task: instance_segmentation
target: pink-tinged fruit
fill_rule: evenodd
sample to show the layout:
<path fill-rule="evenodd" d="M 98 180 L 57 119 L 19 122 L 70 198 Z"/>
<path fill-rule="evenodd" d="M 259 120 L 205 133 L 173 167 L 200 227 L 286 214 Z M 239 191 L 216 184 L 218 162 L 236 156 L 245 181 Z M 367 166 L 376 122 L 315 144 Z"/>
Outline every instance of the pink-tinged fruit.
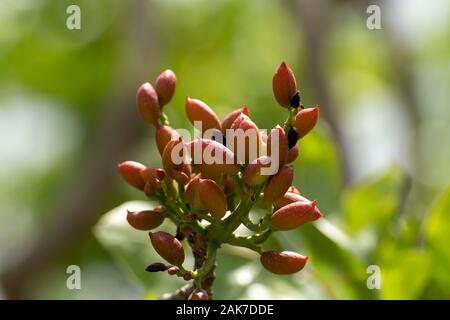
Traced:
<path fill-rule="evenodd" d="M 168 69 L 162 72 L 157 78 L 155 84 L 155 89 L 157 93 L 159 102 L 161 107 L 167 104 L 172 98 L 174 94 L 176 86 L 176 76 L 173 71 Z"/>
<path fill-rule="evenodd" d="M 150 83 L 147 82 L 141 85 L 138 89 L 136 97 L 137 104 L 139 112 L 143 119 L 147 122 L 156 126 L 158 123 L 160 115 L 160 106 L 157 93 Z"/>
<path fill-rule="evenodd" d="M 167 232 L 160 231 L 158 232 L 149 232 L 150 239 L 153 246 L 157 253 L 164 259 L 168 262 L 174 265 L 179 266 L 184 262 L 185 256 L 183 248 L 181 242 Z"/>
<path fill-rule="evenodd" d="M 273 91 L 275 97 L 278 103 L 283 107 L 289 107 L 292 99 L 297 93 L 297 86 L 295 77 L 292 71 L 287 64 L 283 61 L 278 68 L 275 73 L 273 77 L 272 83 Z"/>
<path fill-rule="evenodd" d="M 145 185 L 145 181 L 141 178 L 140 172 L 141 170 L 147 168 L 142 164 L 137 162 L 131 161 L 127 161 L 120 163 L 118 166 L 119 172 L 124 180 L 131 185 L 140 190 L 144 190 Z"/>
<path fill-rule="evenodd" d="M 261 254 L 260 260 L 261 264 L 269 271 L 276 274 L 283 275 L 292 274 L 298 272 L 303 269 L 306 264 L 309 258 L 294 252 L 288 251 L 268 251 Z"/>
<path fill-rule="evenodd" d="M 164 220 L 164 215 L 162 207 L 159 207 L 152 210 L 134 211 L 136 212 L 128 211 L 127 216 L 127 220 L 130 225 L 134 228 L 140 230 L 145 230 L 143 231 L 151 230 L 161 225 Z"/>
<path fill-rule="evenodd" d="M 315 209 L 316 205 L 316 201 L 308 202 L 299 201 L 292 203 L 280 208 L 272 215 L 271 220 L 271 225 L 274 230 L 280 230 L 285 231 L 294 229 L 310 221 L 316 220 L 320 217 Z"/>
<path fill-rule="evenodd" d="M 320 111 L 319 107 L 317 105 L 316 107 L 303 109 L 298 112 L 293 121 L 293 125 L 296 129 L 298 133 L 298 137 L 299 139 L 303 137 L 313 129 L 317 122 L 319 117 Z"/>

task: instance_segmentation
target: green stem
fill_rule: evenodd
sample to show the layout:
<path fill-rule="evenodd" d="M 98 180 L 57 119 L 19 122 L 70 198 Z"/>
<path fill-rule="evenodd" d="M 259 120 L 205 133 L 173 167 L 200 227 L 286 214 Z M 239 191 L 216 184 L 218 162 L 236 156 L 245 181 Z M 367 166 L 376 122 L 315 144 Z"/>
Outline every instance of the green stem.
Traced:
<path fill-rule="evenodd" d="M 197 272 L 195 279 L 195 285 L 197 288 L 201 288 L 203 279 L 212 269 L 215 266 L 216 256 L 217 251 L 218 247 L 215 243 L 209 241 L 207 249 L 207 253 L 205 261 L 203 265 Z"/>
<path fill-rule="evenodd" d="M 252 237 L 242 237 L 233 235 L 225 242 L 227 243 L 236 246 L 244 247 L 260 253 L 262 252 L 262 248 L 261 245 L 256 244 L 252 241 Z"/>
<path fill-rule="evenodd" d="M 266 228 L 262 226 L 264 225 L 260 223 L 254 223 L 250 220 L 249 216 L 246 215 L 242 217 L 242 222 L 246 228 L 247 228 L 252 231 L 256 232 L 260 232 Z"/>
<path fill-rule="evenodd" d="M 163 125 L 169 126 L 170 124 L 170 123 L 167 116 L 164 112 L 161 112 L 160 116 L 160 120 Z"/>
<path fill-rule="evenodd" d="M 291 108 L 288 109 L 288 117 L 283 125 L 283 129 L 285 130 L 286 134 L 292 125 L 292 122 L 294 118 L 297 113 L 298 109 L 289 107 Z"/>
<path fill-rule="evenodd" d="M 250 237 L 249 236 L 249 240 L 253 242 L 255 244 L 260 244 L 266 241 L 269 236 L 271 235 L 272 231 L 271 229 L 267 229 L 267 230 L 259 234 L 256 234 Z"/>

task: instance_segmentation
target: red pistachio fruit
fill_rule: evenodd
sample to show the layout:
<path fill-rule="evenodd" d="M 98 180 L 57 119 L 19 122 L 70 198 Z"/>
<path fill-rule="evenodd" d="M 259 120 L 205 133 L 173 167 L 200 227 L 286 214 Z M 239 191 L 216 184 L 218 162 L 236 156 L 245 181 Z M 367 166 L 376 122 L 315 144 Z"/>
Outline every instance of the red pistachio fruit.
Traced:
<path fill-rule="evenodd" d="M 205 179 L 200 179 L 198 189 L 201 202 L 206 211 L 210 213 L 212 216 L 220 219 L 224 216 L 227 210 L 227 204 L 226 197 L 223 191 L 213 180 Z"/>
<path fill-rule="evenodd" d="M 281 208 L 295 202 L 311 202 L 310 200 L 298 194 L 290 192 L 286 192 L 279 200 L 274 203 L 274 211 L 276 211 Z M 314 213 L 312 214 L 311 219 L 310 221 L 314 221 L 322 217 L 323 217 L 323 215 L 320 210 L 316 205 L 314 209 Z"/>
<path fill-rule="evenodd" d="M 180 136 L 177 131 L 172 128 L 172 127 L 164 125 L 159 125 L 156 127 L 155 138 L 156 142 L 159 153 L 162 155 L 165 148 L 169 141 L 179 138 Z"/>
<path fill-rule="evenodd" d="M 218 173 L 224 173 L 233 174 L 239 171 L 239 167 L 236 163 L 234 153 L 226 147 L 217 141 L 206 139 L 196 139 L 186 145 L 187 149 L 191 156 L 194 165 L 197 164 L 201 164 L 201 169 L 202 173 L 210 174 L 214 171 Z"/>
<path fill-rule="evenodd" d="M 294 171 L 292 167 L 283 166 L 278 172 L 278 173 L 271 177 L 265 187 L 264 194 L 264 199 L 267 204 L 273 203 L 281 198 L 287 191 L 292 183 L 293 179 Z"/>
<path fill-rule="evenodd" d="M 191 294 L 188 299 L 191 300 L 209 300 L 209 297 L 206 291 L 202 289 L 195 289 Z"/>
<path fill-rule="evenodd" d="M 232 176 L 230 175 L 225 175 L 224 178 L 223 182 L 224 188 L 225 193 L 228 194 L 234 195 L 237 194 L 237 188 L 234 180 Z"/>
<path fill-rule="evenodd" d="M 135 212 L 128 211 L 127 216 L 127 220 L 130 225 L 134 228 L 140 230 L 145 230 L 143 231 L 151 230 L 161 225 L 164 220 L 164 214 L 161 206 L 152 210 L 135 211 Z"/>
<path fill-rule="evenodd" d="M 274 96 L 279 104 L 284 107 L 289 107 L 292 99 L 297 93 L 297 86 L 295 77 L 292 71 L 286 63 L 282 62 L 276 71 L 273 77 L 272 83 Z"/>
<path fill-rule="evenodd" d="M 303 109 L 298 112 L 293 121 L 293 124 L 296 129 L 298 133 L 298 137 L 299 139 L 305 136 L 308 132 L 312 130 L 316 124 L 318 120 L 320 112 L 319 106 L 315 106 L 317 107 Z"/>
<path fill-rule="evenodd" d="M 267 149 L 268 155 L 274 158 L 274 152 L 278 149 L 277 157 L 278 155 L 279 167 L 286 163 L 286 159 L 288 154 L 288 139 L 286 134 L 283 128 L 278 125 L 272 129 L 268 136 L 267 141 Z"/>
<path fill-rule="evenodd" d="M 166 146 L 163 152 L 162 159 L 163 166 L 167 175 L 174 179 L 180 183 L 185 184 L 189 181 L 192 172 L 191 170 L 191 166 L 187 160 L 187 153 L 185 147 L 181 138 L 170 140 Z"/>
<path fill-rule="evenodd" d="M 155 84 L 155 89 L 157 93 L 159 102 L 161 107 L 167 104 L 172 98 L 174 94 L 176 86 L 176 77 L 173 71 L 168 69 L 162 72 L 157 78 Z"/>
<path fill-rule="evenodd" d="M 186 281 L 188 281 L 192 280 L 192 275 L 189 273 L 187 273 L 183 275 L 183 279 Z"/>
<path fill-rule="evenodd" d="M 120 163 L 118 166 L 119 171 L 123 179 L 128 183 L 138 189 L 143 190 L 145 186 L 145 182 L 142 178 L 140 174 L 141 170 L 146 168 L 144 165 L 137 162 L 131 161 L 127 161 Z"/>
<path fill-rule="evenodd" d="M 221 124 L 222 132 L 224 134 L 226 134 L 226 130 L 231 128 L 231 127 L 233 123 L 241 114 L 245 114 L 246 116 L 250 116 L 250 112 L 247 106 L 242 106 L 244 107 L 235 110 L 229 113 L 224 119 Z"/>
<path fill-rule="evenodd" d="M 156 251 L 160 256 L 171 264 L 179 266 L 184 262 L 185 256 L 183 248 L 181 242 L 167 232 L 160 231 L 158 232 L 149 232 L 150 239 L 153 246 Z"/>
<path fill-rule="evenodd" d="M 140 171 L 141 176 L 146 182 L 153 179 L 163 180 L 165 176 L 166 175 L 164 170 L 160 168 L 146 167 Z"/>
<path fill-rule="evenodd" d="M 202 133 L 209 129 L 214 129 L 221 130 L 221 124 L 219 119 L 215 113 L 207 104 L 202 101 L 196 99 L 192 99 L 188 97 L 186 99 L 186 111 L 187 117 L 194 126 L 196 121 L 200 121 L 202 125 Z"/>
<path fill-rule="evenodd" d="M 190 208 L 193 212 L 197 212 L 202 210 L 204 209 L 201 201 L 200 200 L 199 190 L 200 175 L 197 175 L 187 184 L 185 192 L 185 199 Z"/>
<path fill-rule="evenodd" d="M 258 128 L 254 122 L 245 114 L 241 113 L 232 124 L 230 128 L 234 131 L 227 132 L 226 139 L 231 145 L 230 147 L 236 156 L 239 163 L 244 163 L 248 164 L 257 158 L 260 152 L 261 142 L 261 136 Z"/>
<path fill-rule="evenodd" d="M 243 173 L 243 178 L 244 182 L 248 185 L 253 186 L 259 185 L 265 182 L 270 176 L 262 174 L 261 169 L 264 168 L 270 167 L 270 163 L 271 159 L 267 156 L 263 156 L 257 159 L 256 159 L 246 167 Z"/>
<path fill-rule="evenodd" d="M 315 210 L 316 205 L 316 201 L 308 202 L 299 201 L 287 205 L 279 209 L 272 215 L 271 220 L 271 225 L 274 230 L 280 230 L 284 231 L 294 229 L 310 221 L 316 220 L 322 216 L 319 212 Z"/>
<path fill-rule="evenodd" d="M 310 200 L 298 194 L 291 192 L 288 191 L 278 200 L 273 203 L 275 211 L 289 204 L 300 201 L 306 202 L 310 202 Z"/>
<path fill-rule="evenodd" d="M 299 148 L 297 144 L 289 150 L 287 154 L 286 163 L 287 164 L 289 164 L 295 161 L 297 158 L 299 154 Z"/>
<path fill-rule="evenodd" d="M 174 275 L 178 273 L 179 269 L 176 267 L 171 267 L 167 269 L 168 274 L 170 275 Z"/>
<path fill-rule="evenodd" d="M 145 194 L 149 197 L 153 196 L 157 192 L 161 191 L 161 182 L 165 177 L 165 173 L 164 169 L 147 167 L 148 168 L 141 169 L 140 173 L 142 178 L 145 182 L 146 183 L 144 189 Z"/>
<path fill-rule="evenodd" d="M 145 183 L 144 192 L 147 197 L 151 197 L 155 195 L 157 192 L 161 191 L 161 184 L 159 180 L 154 179 Z"/>
<path fill-rule="evenodd" d="M 156 126 L 158 123 L 160 115 L 160 106 L 157 93 L 153 87 L 148 82 L 141 85 L 138 89 L 136 97 L 137 104 L 139 112 L 143 119 L 147 122 Z"/>
<path fill-rule="evenodd" d="M 260 260 L 261 264 L 269 271 L 273 273 L 283 275 L 292 274 L 302 270 L 307 262 L 308 258 L 307 256 L 304 256 L 294 252 L 288 251 L 268 251 L 261 254 Z"/>

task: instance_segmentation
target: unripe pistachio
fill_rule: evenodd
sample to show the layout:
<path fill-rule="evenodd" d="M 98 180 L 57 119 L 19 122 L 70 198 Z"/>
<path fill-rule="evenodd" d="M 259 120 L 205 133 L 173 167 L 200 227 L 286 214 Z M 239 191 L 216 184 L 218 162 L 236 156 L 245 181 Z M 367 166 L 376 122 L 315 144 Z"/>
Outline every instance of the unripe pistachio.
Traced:
<path fill-rule="evenodd" d="M 160 181 L 164 179 L 165 175 L 165 171 L 163 169 L 147 167 L 143 169 L 141 169 L 140 173 L 142 178 L 145 182 L 146 183 L 144 189 L 145 194 L 149 197 L 153 196 L 156 193 L 161 191 L 162 190 Z"/>
<path fill-rule="evenodd" d="M 262 168 L 266 168 L 270 167 L 270 163 L 271 159 L 267 156 L 263 156 L 256 159 L 246 167 L 243 174 L 243 178 L 244 182 L 248 185 L 253 186 L 259 185 L 265 182 L 270 176 L 268 175 L 263 175 L 261 171 Z"/>
<path fill-rule="evenodd" d="M 164 271 L 168 269 L 168 267 L 162 263 L 158 262 L 157 262 L 148 266 L 146 269 L 147 272 L 157 272 Z"/>
<path fill-rule="evenodd" d="M 187 153 L 185 147 L 181 138 L 177 138 L 179 139 L 174 139 L 169 142 L 164 150 L 162 157 L 162 162 L 167 175 L 171 177 L 180 183 L 185 184 L 190 180 L 191 173 L 192 173 L 190 165 L 187 158 Z"/>
<path fill-rule="evenodd" d="M 289 164 L 295 161 L 297 158 L 299 154 L 299 149 L 298 145 L 296 145 L 290 149 L 289 150 L 287 154 L 286 163 L 287 164 Z"/>
<path fill-rule="evenodd" d="M 145 195 L 150 198 L 151 197 L 152 197 L 158 192 L 156 191 L 160 191 L 161 187 L 159 182 L 159 185 L 156 181 L 152 183 L 151 181 L 145 183 L 144 190 Z"/>
<path fill-rule="evenodd" d="M 226 134 L 226 130 L 231 128 L 231 127 L 233 123 L 241 114 L 245 114 L 246 116 L 250 116 L 250 112 L 247 106 L 242 106 L 244 107 L 235 110 L 229 113 L 224 119 L 221 124 L 222 132 L 224 134 Z"/>
<path fill-rule="evenodd" d="M 180 136 L 177 131 L 172 128 L 172 127 L 160 124 L 156 127 L 155 138 L 155 139 L 159 153 L 162 155 L 165 148 L 169 141 L 179 138 Z"/>
<path fill-rule="evenodd" d="M 267 204 L 273 203 L 281 198 L 286 192 L 289 188 L 292 183 L 293 179 L 294 171 L 291 167 L 283 166 L 278 172 L 278 173 L 271 177 L 265 187 L 264 194 L 264 199 Z"/>
<path fill-rule="evenodd" d="M 180 265 L 184 262 L 185 256 L 183 248 L 181 242 L 167 232 L 159 231 L 160 232 L 149 233 L 150 239 L 152 244 L 154 248 L 160 256 L 170 263 L 174 265 Z"/>
<path fill-rule="evenodd" d="M 260 260 L 262 265 L 269 271 L 273 273 L 282 275 L 291 274 L 295 273 L 303 269 L 306 263 L 307 263 L 308 257 L 299 254 L 294 252 L 288 251 L 268 251 L 262 253 Z"/>
<path fill-rule="evenodd" d="M 138 189 L 143 190 L 145 186 L 145 182 L 142 178 L 140 174 L 141 170 L 147 168 L 142 164 L 137 162 L 131 161 L 127 161 L 120 163 L 118 166 L 119 171 L 123 179 L 128 183 Z"/>
<path fill-rule="evenodd" d="M 162 207 L 157 207 L 156 209 L 150 210 L 137 211 L 133 212 L 128 210 L 127 216 L 127 220 L 130 225 L 134 228 L 140 230 L 145 230 L 143 231 L 151 230 L 161 225 L 164 220 L 164 215 Z"/>
<path fill-rule="evenodd" d="M 280 168 L 284 163 L 285 165 L 288 152 L 288 138 L 283 128 L 278 125 L 272 130 L 268 136 L 267 143 L 267 154 L 273 159 L 274 157 L 272 153 L 273 148 L 275 152 L 278 147 L 278 159 Z M 275 142 L 278 146 L 273 146 Z"/>
<path fill-rule="evenodd" d="M 208 170 L 207 174 L 213 172 L 233 174 L 239 171 L 239 166 L 236 164 L 235 157 L 232 151 L 217 141 L 206 139 L 196 139 L 187 144 L 186 147 L 191 156 L 193 164 L 202 164 L 202 172 Z"/>
<path fill-rule="evenodd" d="M 217 169 L 217 165 L 211 164 L 213 165 L 206 164 L 204 163 L 200 165 L 200 170 L 201 174 L 204 179 L 210 179 L 216 181 L 214 182 L 219 182 L 222 180 L 223 172 Z"/>
<path fill-rule="evenodd" d="M 279 200 L 274 203 L 274 211 L 276 211 L 281 208 L 295 202 L 311 202 L 310 200 L 298 194 L 290 192 L 286 192 Z M 314 209 L 314 213 L 312 214 L 311 219 L 310 221 L 314 221 L 322 217 L 323 217 L 323 215 L 320 210 L 316 205 Z"/>
<path fill-rule="evenodd" d="M 219 119 L 215 113 L 207 104 L 202 101 L 196 99 L 192 99 L 187 96 L 186 103 L 186 112 L 189 119 L 194 126 L 196 121 L 200 121 L 202 124 L 202 133 L 209 129 L 214 129 L 221 130 L 221 124 Z"/>
<path fill-rule="evenodd" d="M 165 177 L 165 172 L 163 169 L 159 168 L 146 167 L 140 171 L 141 176 L 146 182 L 151 180 L 154 179 L 163 180 Z"/>
<path fill-rule="evenodd" d="M 161 107 L 167 104 L 172 98 L 174 94 L 176 86 L 176 77 L 173 71 L 168 69 L 162 72 L 157 78 L 155 84 L 155 89 L 157 93 L 159 102 Z"/>
<path fill-rule="evenodd" d="M 299 201 L 287 205 L 279 209 L 272 215 L 271 220 L 271 225 L 274 230 L 280 230 L 284 231 L 294 229 L 310 221 L 316 220 L 320 217 L 315 209 L 316 205 L 316 201 L 308 202 Z"/>
<path fill-rule="evenodd" d="M 299 136 L 299 139 L 303 137 L 310 131 L 313 129 L 317 122 L 319 117 L 320 110 L 318 106 L 315 107 L 303 109 L 298 112 L 293 121 L 293 124 L 297 131 Z"/>
<path fill-rule="evenodd" d="M 237 194 L 237 188 L 234 180 L 232 176 L 230 175 L 225 175 L 223 184 L 224 186 L 224 191 L 226 194 L 230 194 L 233 195 Z"/>
<path fill-rule="evenodd" d="M 160 106 L 157 93 L 153 87 L 148 82 L 141 85 L 138 89 L 136 99 L 139 112 L 145 121 L 156 126 L 158 123 L 160 115 Z"/>
<path fill-rule="evenodd" d="M 227 210 L 227 204 L 226 197 L 223 191 L 213 180 L 205 179 L 200 179 L 198 188 L 199 192 L 200 200 L 204 207 L 206 211 L 210 213 L 214 217 L 219 219 L 224 216 Z"/>
<path fill-rule="evenodd" d="M 273 203 L 275 211 L 289 204 L 300 201 L 307 202 L 311 202 L 310 200 L 298 194 L 294 193 L 288 191 L 278 200 Z"/>
<path fill-rule="evenodd" d="M 200 175 L 197 175 L 187 184 L 185 192 L 185 199 L 191 210 L 194 212 L 202 211 L 204 209 L 201 201 L 200 200 L 199 189 Z"/>
<path fill-rule="evenodd" d="M 188 273 L 187 273 L 183 275 L 183 279 L 186 281 L 188 281 L 192 280 L 192 274 Z"/>
<path fill-rule="evenodd" d="M 201 289 L 195 289 L 191 294 L 188 299 L 191 300 L 209 300 L 209 298 L 208 294 L 205 290 Z"/>
<path fill-rule="evenodd" d="M 170 275 L 174 275 L 178 273 L 179 269 L 176 267 L 169 267 L 171 268 L 167 269 L 168 274 Z"/>
<path fill-rule="evenodd" d="M 229 140 L 231 144 L 230 147 L 237 158 L 238 162 L 247 164 L 251 162 L 257 158 L 260 153 L 261 138 L 258 127 L 256 125 L 248 116 L 242 113 L 242 114 L 238 116 L 231 126 L 232 132 L 228 132 L 226 137 L 228 142 Z"/>
<path fill-rule="evenodd" d="M 291 106 L 291 100 L 296 96 L 297 92 L 297 86 L 295 77 L 291 69 L 287 65 L 284 61 L 283 61 L 278 68 L 275 73 L 272 80 L 273 92 L 276 99 L 279 104 L 284 107 L 287 107 Z"/>

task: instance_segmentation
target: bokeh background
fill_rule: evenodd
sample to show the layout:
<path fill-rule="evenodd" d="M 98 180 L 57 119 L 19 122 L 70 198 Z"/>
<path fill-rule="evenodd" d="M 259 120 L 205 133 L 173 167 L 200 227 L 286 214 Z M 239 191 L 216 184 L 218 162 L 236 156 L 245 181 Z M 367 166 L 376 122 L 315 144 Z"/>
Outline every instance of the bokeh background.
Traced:
<path fill-rule="evenodd" d="M 317 128 L 300 142 L 300 157 L 295 163 L 295 184 L 308 198 L 317 199 L 326 218 L 296 230 L 272 236 L 266 247 L 289 249 L 310 256 L 309 266 L 300 273 L 288 277 L 273 276 L 262 268 L 253 253 L 228 247 L 220 251 L 214 298 L 225 299 L 418 299 L 450 299 L 450 187 L 450 4 L 446 0 L 344 1 L 196 0 L 98 1 L 2 0 L 0 4 L 0 286 L 1 298 L 64 299 L 153 299 L 182 285 L 183 281 L 161 274 L 149 274 L 143 269 L 156 258 L 145 233 L 134 231 L 124 223 L 125 208 L 147 206 L 142 195 L 121 181 L 116 168 L 118 162 L 131 159 L 150 165 L 159 165 L 153 129 L 142 121 L 136 111 L 134 95 L 141 82 L 152 81 L 166 67 L 175 70 L 179 82 L 174 100 L 165 108 L 175 129 L 187 125 L 183 104 L 186 95 L 206 101 L 221 116 L 247 103 L 259 128 L 270 128 L 285 118 L 284 110 L 276 105 L 271 88 L 271 77 L 283 59 L 295 70 L 304 105 L 321 104 L 322 117 Z M 66 7 L 72 3 L 81 7 L 81 30 L 66 29 Z M 81 290 L 66 289 L 66 267 L 75 264 L 81 267 Z M 380 5 L 382 30 L 369 30 L 366 25 L 368 4 Z M 381 290 L 369 290 L 366 283 L 370 264 L 379 266 L 382 275 Z"/>

